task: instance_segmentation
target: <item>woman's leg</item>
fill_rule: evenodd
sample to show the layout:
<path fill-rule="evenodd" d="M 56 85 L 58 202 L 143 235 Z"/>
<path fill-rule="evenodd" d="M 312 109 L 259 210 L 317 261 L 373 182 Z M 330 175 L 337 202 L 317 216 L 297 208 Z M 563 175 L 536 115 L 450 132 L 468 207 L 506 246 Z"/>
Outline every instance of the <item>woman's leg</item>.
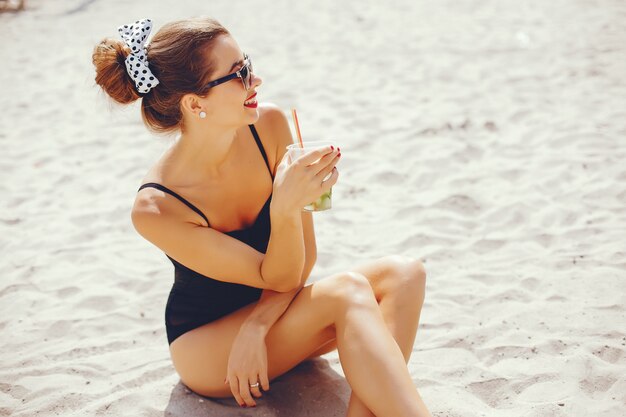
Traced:
<path fill-rule="evenodd" d="M 412 382 L 401 351 L 387 329 L 370 284 L 362 274 L 350 272 L 335 275 L 303 288 L 280 319 L 271 328 L 266 338 L 269 378 L 273 379 L 291 369 L 327 342 L 336 337 L 342 367 L 352 389 L 378 417 L 393 416 L 429 416 L 428 412 Z M 228 316 L 189 332 L 177 339 L 171 346 L 174 363 L 184 383 L 199 394 L 214 397 L 230 397 L 230 390 L 223 384 L 231 344 L 241 324 L 254 306 L 248 306 Z"/>
<path fill-rule="evenodd" d="M 400 348 L 407 364 L 411 355 L 424 299 L 426 274 L 422 263 L 418 260 L 401 256 L 387 256 L 352 269 L 366 276 L 373 290 L 385 322 L 393 337 Z M 350 399 L 347 417 L 370 417 L 374 416 L 357 396 L 353 394 Z M 310 357 L 315 357 L 336 350 L 336 339 L 323 346 Z"/>
<path fill-rule="evenodd" d="M 410 358 L 424 300 L 426 274 L 422 263 L 418 260 L 402 256 L 392 255 L 369 262 L 352 269 L 352 271 L 363 274 L 368 280 L 373 290 L 388 328 L 401 349 L 407 363 Z M 322 346 L 317 351 L 310 355 L 310 359 L 337 350 L 336 340 L 333 339 Z"/>

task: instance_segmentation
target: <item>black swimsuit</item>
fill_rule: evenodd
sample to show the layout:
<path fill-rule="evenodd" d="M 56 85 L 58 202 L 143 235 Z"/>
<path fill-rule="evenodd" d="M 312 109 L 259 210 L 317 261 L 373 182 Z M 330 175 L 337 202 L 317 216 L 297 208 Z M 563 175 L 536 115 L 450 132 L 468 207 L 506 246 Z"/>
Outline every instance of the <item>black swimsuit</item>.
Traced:
<path fill-rule="evenodd" d="M 166 331 L 169 344 L 184 333 L 225 316 L 259 299 L 261 295 L 262 289 L 239 284 L 216 280 L 194 271 L 181 264 L 168 256 L 174 266 L 175 272 L 175 279 L 166 304 L 165 317 Z M 246 228 L 224 233 L 245 243 L 262 253 L 266 252 L 271 230 L 270 223 L 269 208 L 272 195 L 270 194 L 253 225 Z M 178 194 L 158 183 L 145 183 L 139 189 L 153 187 L 169 194 L 178 199 L 197 213 L 210 225 L 206 216 L 195 206 Z M 272 176 L 271 170 L 266 154 L 255 127 L 250 125 L 250 129 Z"/>

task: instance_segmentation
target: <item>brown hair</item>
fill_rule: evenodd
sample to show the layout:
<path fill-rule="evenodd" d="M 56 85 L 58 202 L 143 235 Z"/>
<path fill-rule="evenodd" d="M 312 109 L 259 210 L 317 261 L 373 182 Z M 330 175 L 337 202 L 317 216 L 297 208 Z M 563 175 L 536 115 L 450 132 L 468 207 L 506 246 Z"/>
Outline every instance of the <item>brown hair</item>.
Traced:
<path fill-rule="evenodd" d="M 104 39 L 94 48 L 92 60 L 96 70 L 95 82 L 113 99 L 120 104 L 128 104 L 142 97 L 141 111 L 144 122 L 149 129 L 159 133 L 168 133 L 183 128 L 180 102 L 184 94 L 193 93 L 203 96 L 209 91 L 205 86 L 209 81 L 214 69 L 208 57 L 208 52 L 218 36 L 230 34 L 218 21 L 207 17 L 201 17 L 172 22 L 163 26 L 152 38 L 147 47 L 147 58 L 151 72 L 159 81 L 158 85 L 145 94 L 138 93 L 133 80 L 126 71 L 125 58 L 130 54 L 130 50 L 122 40 L 108 38 Z"/>

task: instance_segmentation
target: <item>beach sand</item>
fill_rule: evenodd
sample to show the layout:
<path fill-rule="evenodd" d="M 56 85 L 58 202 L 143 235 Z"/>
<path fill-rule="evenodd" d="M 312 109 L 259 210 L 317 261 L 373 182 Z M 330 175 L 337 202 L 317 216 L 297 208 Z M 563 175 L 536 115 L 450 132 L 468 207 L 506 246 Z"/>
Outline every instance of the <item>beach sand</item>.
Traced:
<path fill-rule="evenodd" d="M 153 137 L 143 126 L 137 105 L 117 108 L 95 86 L 90 51 L 101 38 L 117 36 L 116 26 L 145 17 L 153 19 L 156 30 L 168 20 L 210 14 L 229 28 L 264 80 L 258 99 L 289 109 L 296 105 L 305 139 L 332 139 L 342 148 L 341 176 L 333 191 L 333 210 L 315 214 L 319 258 L 309 282 L 388 254 L 405 254 L 423 259 L 428 273 L 426 299 L 409 366 L 413 381 L 435 417 L 573 416 L 616 417 L 626 416 L 626 163 L 626 3 L 616 0 L 526 0 L 396 1 L 392 7 L 373 1 L 199 1 L 160 2 L 108 0 L 29 0 L 25 12 L 0 14 L 0 173 L 0 336 L 0 416 L 344 416 L 350 392 L 336 352 L 305 362 L 275 381 L 255 409 L 241 410 L 232 398 L 215 401 L 190 392 L 180 381 L 170 361 L 163 319 L 165 303 L 174 275 L 166 256 L 135 233 L 128 214 L 143 174 L 174 138 Z"/>

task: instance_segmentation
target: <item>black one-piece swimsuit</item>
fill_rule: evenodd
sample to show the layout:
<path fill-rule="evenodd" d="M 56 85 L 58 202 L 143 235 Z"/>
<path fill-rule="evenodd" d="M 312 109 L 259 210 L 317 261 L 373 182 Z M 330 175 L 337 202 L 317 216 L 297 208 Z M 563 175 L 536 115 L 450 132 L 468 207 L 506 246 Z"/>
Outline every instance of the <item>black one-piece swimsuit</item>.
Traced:
<path fill-rule="evenodd" d="M 201 274 L 190 269 L 168 256 L 174 266 L 175 274 L 175 279 L 168 298 L 165 311 L 165 321 L 168 343 L 170 344 L 184 333 L 225 316 L 259 299 L 261 295 L 262 289 L 239 284 L 220 281 Z M 225 234 L 242 241 L 262 253 L 266 252 L 271 230 L 269 208 L 272 197 L 271 193 L 253 225 L 243 229 L 227 232 Z M 154 183 L 145 183 L 138 190 L 148 187 L 156 188 L 178 199 L 198 214 L 209 224 L 207 217 L 196 207 L 183 197 L 160 184 Z M 257 132 L 253 125 L 249 125 L 250 129 L 269 170 L 272 175 L 268 159 Z"/>

